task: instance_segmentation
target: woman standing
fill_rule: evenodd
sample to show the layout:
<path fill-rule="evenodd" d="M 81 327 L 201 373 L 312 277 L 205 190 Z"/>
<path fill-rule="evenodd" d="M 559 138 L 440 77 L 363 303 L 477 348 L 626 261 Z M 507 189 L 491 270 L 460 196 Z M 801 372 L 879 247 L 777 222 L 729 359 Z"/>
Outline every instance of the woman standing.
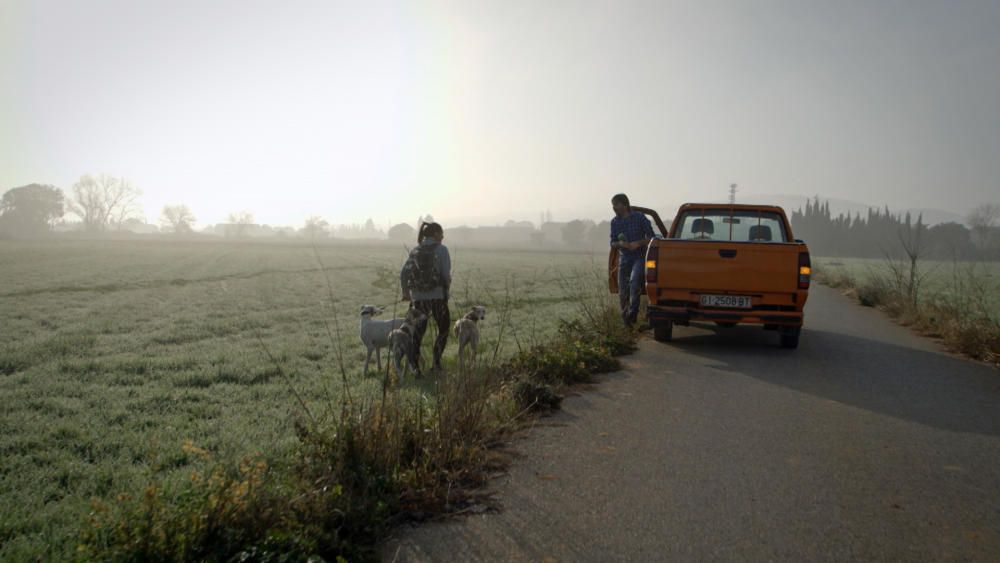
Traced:
<path fill-rule="evenodd" d="M 448 294 L 451 282 L 451 268 L 449 251 L 442 243 L 444 237 L 441 225 L 437 223 L 423 223 L 420 227 L 417 238 L 418 244 L 410 253 L 402 268 L 400 276 L 403 293 L 403 299 L 411 301 L 411 306 L 425 313 L 428 318 L 433 318 L 437 327 L 437 335 L 433 348 L 433 370 L 441 370 L 441 358 L 448 339 L 450 324 L 450 313 L 448 303 Z M 416 328 L 414 339 L 416 354 L 416 364 L 419 374 L 420 346 L 428 324 L 425 322 Z"/>

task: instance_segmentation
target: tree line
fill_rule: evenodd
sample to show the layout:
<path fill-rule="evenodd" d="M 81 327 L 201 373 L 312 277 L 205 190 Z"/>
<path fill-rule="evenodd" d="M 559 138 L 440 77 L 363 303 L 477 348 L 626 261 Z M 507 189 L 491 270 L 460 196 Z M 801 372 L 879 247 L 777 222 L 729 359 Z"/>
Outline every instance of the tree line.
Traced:
<path fill-rule="evenodd" d="M 79 217 L 79 231 L 88 234 L 133 230 L 147 226 L 138 200 L 143 193 L 127 179 L 108 175 L 91 176 L 86 174 L 67 193 L 52 185 L 35 184 L 9 189 L 0 200 L 0 236 L 30 238 L 48 235 L 61 224 L 66 213 Z M 160 214 L 158 232 L 182 236 L 209 234 L 235 238 L 300 236 L 311 240 L 336 238 L 349 239 L 385 239 L 412 244 L 416 237 L 416 227 L 407 223 L 398 223 L 390 226 L 387 231 L 377 228 L 370 217 L 364 224 L 333 225 L 318 215 L 308 216 L 300 228 L 258 225 L 252 212 L 245 210 L 229 214 L 226 223 L 205 227 L 198 232 L 194 229 L 197 219 L 191 208 L 183 204 L 165 205 Z M 595 249 L 607 246 L 610 226 L 608 221 L 573 220 L 566 222 L 555 222 L 550 211 L 541 213 L 542 222 L 536 225 L 528 221 L 510 221 L 498 226 L 476 227 L 454 226 L 445 230 L 451 241 L 476 245 L 521 246 L 558 246 L 579 249 Z M 415 223 L 434 221 L 430 215 L 421 215 Z"/>
<path fill-rule="evenodd" d="M 860 213 L 831 215 L 829 201 L 821 202 L 818 196 L 807 202 L 805 208 L 793 211 L 789 218 L 796 237 L 806 241 L 814 254 L 826 256 L 875 258 L 893 257 L 908 253 L 907 247 L 917 246 L 921 255 L 931 258 L 950 260 L 1000 260 L 1000 204 L 985 204 L 977 206 L 966 218 L 968 226 L 955 222 L 942 223 L 931 226 L 924 224 L 921 215 L 914 217 L 909 213 L 893 213 L 887 206 L 881 209 L 869 208 L 865 216 Z"/>
<path fill-rule="evenodd" d="M 879 258 L 907 254 L 907 246 L 916 246 L 921 256 L 939 259 L 977 260 L 1000 260 L 1000 204 L 978 205 L 966 218 L 967 225 L 951 222 L 928 226 L 919 215 L 915 218 L 909 213 L 894 213 L 888 208 L 869 208 L 866 213 L 831 215 L 829 201 L 823 201 L 817 196 L 789 215 L 796 237 L 805 240 L 816 255 Z M 143 192 L 126 179 L 109 175 L 85 176 L 73 185 L 68 195 L 52 185 L 33 184 L 8 190 L 0 200 L 0 235 L 23 237 L 43 236 L 51 232 L 67 212 L 78 216 L 83 233 L 99 233 L 126 229 L 132 224 L 145 225 L 138 200 Z M 553 221 L 551 212 L 543 212 L 537 226 L 528 221 L 510 221 L 494 227 L 453 227 L 445 230 L 450 240 L 468 244 L 501 245 L 559 246 L 582 249 L 597 249 L 608 246 L 609 221 L 573 220 L 561 223 Z M 350 238 L 387 239 L 402 242 L 415 240 L 415 227 L 399 222 L 382 232 L 370 218 L 364 225 L 332 225 L 319 216 L 309 216 L 301 228 L 273 228 L 256 224 L 253 212 L 239 211 L 228 215 L 227 222 L 202 231 L 229 237 L 298 235 L 308 238 Z M 164 206 L 159 219 L 161 232 L 183 235 L 194 235 L 195 215 L 187 205 L 177 204 Z M 433 220 L 429 215 L 418 218 L 417 223 Z"/>
<path fill-rule="evenodd" d="M 79 219 L 78 230 L 89 235 L 113 231 L 127 231 L 150 226 L 146 224 L 139 201 L 142 191 L 125 178 L 103 174 L 97 176 L 85 175 L 66 193 L 55 186 L 37 183 L 10 189 L 0 199 L 0 236 L 27 238 L 41 237 L 51 233 L 62 223 L 65 215 L 70 214 Z M 256 224 L 254 214 L 246 210 L 229 213 L 226 223 L 207 228 L 203 232 L 236 237 L 251 236 L 283 236 L 290 232 L 312 237 L 334 233 L 353 235 L 357 237 L 383 235 L 374 226 L 370 219 L 364 226 L 350 225 L 332 226 L 320 217 L 310 216 L 301 229 L 287 228 L 274 228 Z M 192 236 L 197 219 L 191 208 L 184 204 L 164 205 L 159 218 L 159 226 L 152 231 Z"/>
<path fill-rule="evenodd" d="M 125 178 L 103 174 L 98 176 L 84 175 L 72 187 L 68 196 L 60 189 L 51 185 L 33 184 L 7 190 L 0 199 L 0 233 L 17 236 L 39 236 L 50 232 L 68 211 L 80 218 L 82 230 L 92 233 L 110 230 L 119 230 L 129 223 L 139 220 L 142 215 L 139 198 L 143 192 Z"/>

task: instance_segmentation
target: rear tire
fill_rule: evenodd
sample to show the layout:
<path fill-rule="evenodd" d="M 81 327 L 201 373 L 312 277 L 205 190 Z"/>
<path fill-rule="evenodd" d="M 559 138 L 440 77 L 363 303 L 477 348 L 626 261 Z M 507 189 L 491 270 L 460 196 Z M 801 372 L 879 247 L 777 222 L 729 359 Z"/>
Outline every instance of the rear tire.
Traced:
<path fill-rule="evenodd" d="M 782 348 L 794 349 L 798 348 L 800 333 L 799 327 L 785 332 L 780 332 L 780 340 Z"/>
<path fill-rule="evenodd" d="M 663 321 L 663 324 L 654 327 L 653 330 L 655 340 L 659 342 L 668 342 L 672 340 L 673 321 Z"/>

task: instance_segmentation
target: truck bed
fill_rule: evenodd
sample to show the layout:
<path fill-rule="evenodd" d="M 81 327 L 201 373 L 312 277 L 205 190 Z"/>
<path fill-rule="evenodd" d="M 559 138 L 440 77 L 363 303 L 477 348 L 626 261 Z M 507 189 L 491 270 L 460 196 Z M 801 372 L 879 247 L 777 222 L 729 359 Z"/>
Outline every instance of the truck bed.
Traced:
<path fill-rule="evenodd" d="M 794 243 L 771 243 L 727 242 L 667 239 L 652 242 L 658 249 L 659 266 L 655 287 L 666 290 L 688 290 L 700 293 L 709 292 L 734 293 L 773 293 L 792 294 L 797 291 L 799 255 L 802 245 Z"/>

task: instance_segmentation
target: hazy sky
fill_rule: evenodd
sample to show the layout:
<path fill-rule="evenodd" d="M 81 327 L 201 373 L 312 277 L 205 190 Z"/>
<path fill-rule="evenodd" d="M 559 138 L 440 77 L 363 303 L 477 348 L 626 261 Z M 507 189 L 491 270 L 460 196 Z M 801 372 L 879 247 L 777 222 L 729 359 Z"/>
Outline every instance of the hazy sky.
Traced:
<path fill-rule="evenodd" d="M 148 221 L 155 222 L 164 203 L 185 203 L 193 209 L 201 225 L 222 221 L 229 212 L 250 209 L 262 223 L 299 225 L 312 213 L 339 224 L 373 217 L 380 226 L 430 213 L 449 227 L 461 222 L 491 224 L 507 218 L 536 220 L 548 208 L 556 219 L 611 216 L 609 196 L 624 190 L 637 202 L 663 208 L 685 201 L 722 199 L 733 181 L 741 185 L 741 200 L 757 194 L 816 194 L 896 207 L 935 207 L 962 213 L 978 203 L 1000 201 L 1000 1 L 886 1 L 576 2 L 544 1 L 351 3 L 282 1 L 0 0 L 0 191 L 38 181 L 68 189 L 83 173 L 123 175 L 141 188 Z"/>

